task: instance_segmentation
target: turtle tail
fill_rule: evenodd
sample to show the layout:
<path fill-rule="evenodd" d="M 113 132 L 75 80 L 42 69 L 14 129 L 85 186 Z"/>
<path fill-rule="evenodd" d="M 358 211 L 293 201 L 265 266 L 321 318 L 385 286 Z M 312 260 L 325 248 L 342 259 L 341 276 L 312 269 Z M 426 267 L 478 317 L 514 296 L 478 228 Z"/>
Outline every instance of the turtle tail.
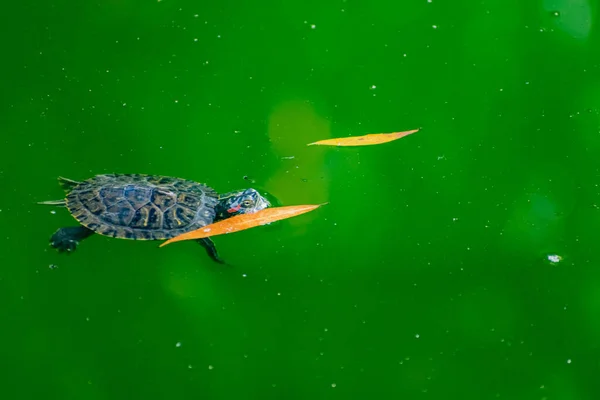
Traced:
<path fill-rule="evenodd" d="M 36 204 L 49 205 L 62 207 L 66 207 L 66 200 L 62 199 L 63 200 L 59 200 L 47 201 L 39 202 Z"/>
<path fill-rule="evenodd" d="M 80 182 L 59 176 L 58 178 L 59 184 L 66 192 L 70 191 L 78 185 L 80 184 Z M 65 198 L 60 200 L 56 200 L 39 202 L 37 204 L 57 206 L 62 207 L 66 207 L 66 202 Z"/>
<path fill-rule="evenodd" d="M 66 192 L 70 191 L 82 182 L 76 181 L 66 178 L 60 176 L 58 178 L 59 184 Z M 62 207 L 66 207 L 66 202 L 65 198 L 60 200 L 56 200 L 39 202 L 37 204 L 57 206 Z"/>

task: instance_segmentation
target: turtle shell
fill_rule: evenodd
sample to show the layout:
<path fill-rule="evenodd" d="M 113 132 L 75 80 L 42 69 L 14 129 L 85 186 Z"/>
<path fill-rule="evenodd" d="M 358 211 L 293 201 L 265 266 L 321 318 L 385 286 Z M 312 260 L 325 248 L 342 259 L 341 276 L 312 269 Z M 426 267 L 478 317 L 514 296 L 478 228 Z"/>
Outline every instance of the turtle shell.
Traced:
<path fill-rule="evenodd" d="M 106 174 L 93 177 L 75 186 L 66 196 L 66 205 L 71 214 L 84 226 L 102 235 L 120 238 L 139 240 L 165 240 L 212 223 L 215 217 L 215 207 L 218 202 L 218 194 L 211 188 L 203 184 L 178 178 L 137 174 Z"/>

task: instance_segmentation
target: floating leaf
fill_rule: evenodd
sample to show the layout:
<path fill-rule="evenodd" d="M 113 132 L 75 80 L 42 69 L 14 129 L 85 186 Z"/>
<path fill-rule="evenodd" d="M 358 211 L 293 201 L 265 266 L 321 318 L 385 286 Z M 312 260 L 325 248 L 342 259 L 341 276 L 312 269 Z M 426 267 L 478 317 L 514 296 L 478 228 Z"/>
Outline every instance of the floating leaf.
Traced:
<path fill-rule="evenodd" d="M 199 239 L 224 234 L 231 233 L 270 223 L 276 221 L 289 218 L 303 214 L 313 210 L 327 203 L 316 205 L 302 205 L 267 208 L 252 214 L 241 214 L 203 227 L 199 229 L 182 234 L 168 240 L 160 245 L 159 247 L 175 242 L 184 240 Z"/>
<path fill-rule="evenodd" d="M 366 135 L 341 138 L 327 139 L 307 144 L 310 145 L 349 146 L 360 146 L 381 144 L 393 141 L 419 131 L 421 129 L 409 130 L 411 131 L 389 133 L 371 134 Z"/>

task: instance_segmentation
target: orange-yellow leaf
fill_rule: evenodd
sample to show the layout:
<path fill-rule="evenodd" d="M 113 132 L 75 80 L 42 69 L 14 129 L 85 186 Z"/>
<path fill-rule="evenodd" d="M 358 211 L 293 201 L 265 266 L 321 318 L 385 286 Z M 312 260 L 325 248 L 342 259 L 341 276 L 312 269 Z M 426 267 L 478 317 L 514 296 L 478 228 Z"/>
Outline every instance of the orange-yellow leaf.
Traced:
<path fill-rule="evenodd" d="M 302 205 L 267 208 L 252 214 L 242 214 L 208 225 L 196 230 L 179 235 L 164 242 L 159 247 L 175 242 L 184 240 L 199 239 L 217 235 L 231 233 L 251 228 L 272 222 L 297 216 L 313 210 L 324 204 L 318 205 Z"/>
<path fill-rule="evenodd" d="M 341 138 L 327 139 L 307 144 L 310 145 L 348 146 L 359 146 L 380 144 L 390 142 L 419 131 L 419 129 L 409 131 L 389 133 L 371 134 L 366 135 Z"/>

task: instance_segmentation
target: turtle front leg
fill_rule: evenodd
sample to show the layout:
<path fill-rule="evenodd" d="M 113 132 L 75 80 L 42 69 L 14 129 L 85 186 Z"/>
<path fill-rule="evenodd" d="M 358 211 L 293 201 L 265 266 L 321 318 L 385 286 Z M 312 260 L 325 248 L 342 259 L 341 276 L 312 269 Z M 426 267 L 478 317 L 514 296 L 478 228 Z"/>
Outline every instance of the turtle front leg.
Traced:
<path fill-rule="evenodd" d="M 75 251 L 78 243 L 95 233 L 91 230 L 83 226 L 79 226 L 77 227 L 64 227 L 57 230 L 50 239 L 50 244 L 60 252 L 71 252 Z"/>
<path fill-rule="evenodd" d="M 213 241 L 209 238 L 204 238 L 200 239 L 196 239 L 196 242 L 203 246 L 206 250 L 209 256 L 216 262 L 220 264 L 225 264 L 225 263 L 219 256 L 215 245 Z"/>

